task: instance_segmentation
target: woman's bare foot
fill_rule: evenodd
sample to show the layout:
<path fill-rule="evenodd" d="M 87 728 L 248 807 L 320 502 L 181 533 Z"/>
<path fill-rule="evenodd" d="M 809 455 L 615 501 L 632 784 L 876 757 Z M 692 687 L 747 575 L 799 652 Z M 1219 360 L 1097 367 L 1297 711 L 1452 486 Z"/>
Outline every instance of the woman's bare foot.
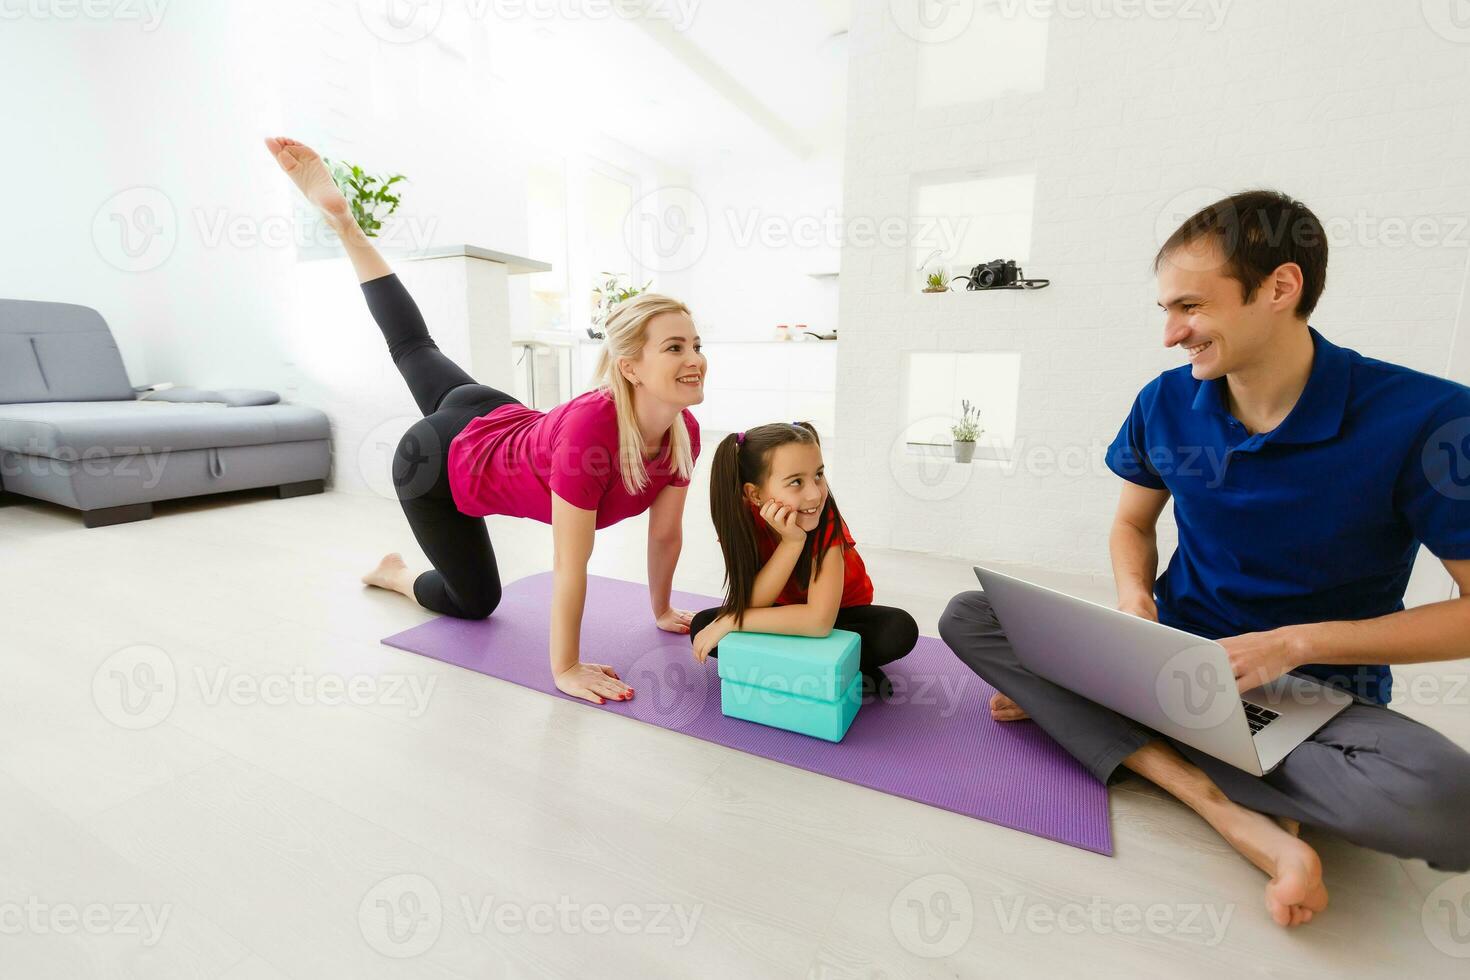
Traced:
<path fill-rule="evenodd" d="M 1029 715 L 1011 699 L 998 691 L 990 700 L 990 709 L 993 720 L 1003 722 L 1029 719 Z"/>
<path fill-rule="evenodd" d="M 410 598 L 414 598 L 413 583 L 416 575 L 408 568 L 400 553 L 389 553 L 382 558 L 377 567 L 361 577 L 361 581 L 366 585 L 398 592 Z"/>
<path fill-rule="evenodd" d="M 1315 913 L 1323 911 L 1328 905 L 1328 892 L 1323 884 L 1320 858 L 1310 846 L 1296 836 L 1300 824 L 1286 818 L 1275 819 L 1240 806 L 1223 798 L 1199 812 L 1236 850 L 1271 877 L 1265 891 L 1266 906 L 1274 921 L 1281 926 L 1297 926 L 1311 921 Z"/>
<path fill-rule="evenodd" d="M 282 169 L 292 180 L 311 204 L 319 208 L 331 223 L 350 220 L 347 201 L 336 185 L 321 158 L 313 149 L 297 141 L 284 137 L 272 137 L 265 140 L 266 146 Z"/>

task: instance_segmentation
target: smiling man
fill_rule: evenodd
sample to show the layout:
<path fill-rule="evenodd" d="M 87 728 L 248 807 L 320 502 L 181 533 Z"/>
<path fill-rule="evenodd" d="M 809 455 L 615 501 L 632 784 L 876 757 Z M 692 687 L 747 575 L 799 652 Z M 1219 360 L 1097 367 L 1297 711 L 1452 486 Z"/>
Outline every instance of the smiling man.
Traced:
<path fill-rule="evenodd" d="M 1249 191 L 1220 200 L 1187 219 L 1155 257 L 1165 345 L 1181 349 L 1189 364 L 1163 373 L 1143 389 L 1107 454 L 1107 464 L 1125 481 L 1109 540 L 1120 609 L 1222 642 L 1242 692 L 1293 670 L 1350 691 L 1355 701 L 1263 778 L 1249 775 L 1038 677 L 1020 665 L 983 591 L 956 595 L 940 619 L 940 634 L 961 659 L 998 690 L 990 710 L 1002 722 L 1031 717 L 1104 782 L 1123 767 L 1155 782 L 1200 814 L 1238 851 L 1270 876 L 1265 903 L 1277 923 L 1299 926 L 1328 905 L 1318 854 L 1295 835 L 1301 824 L 1316 826 L 1368 847 L 1454 871 L 1470 870 L 1470 756 L 1440 734 L 1389 708 L 1393 665 L 1470 657 L 1470 388 L 1335 346 L 1308 324 L 1326 281 L 1328 249 L 1323 226 L 1306 206 L 1274 191 Z M 1459 586 L 1461 597 L 1405 610 L 1402 599 L 1421 544 L 1440 559 Z M 1156 522 L 1172 497 L 1179 537 L 1177 550 L 1157 581 Z"/>

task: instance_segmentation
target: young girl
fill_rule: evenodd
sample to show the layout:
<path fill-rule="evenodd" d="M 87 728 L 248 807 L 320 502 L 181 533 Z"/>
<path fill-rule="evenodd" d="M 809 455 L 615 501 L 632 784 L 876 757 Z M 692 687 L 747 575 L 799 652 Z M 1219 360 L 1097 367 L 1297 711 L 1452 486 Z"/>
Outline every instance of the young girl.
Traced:
<path fill-rule="evenodd" d="M 905 610 L 872 604 L 873 584 L 827 485 L 818 435 L 810 423 L 772 423 L 727 436 L 717 448 L 711 473 L 711 512 L 725 561 L 727 593 L 724 605 L 696 613 L 689 628 L 696 658 L 716 655 L 718 642 L 733 629 L 821 637 L 837 627 L 860 635 L 864 699 L 874 694 L 887 701 L 893 689 L 881 667 L 907 654 L 918 640 L 916 621 Z"/>

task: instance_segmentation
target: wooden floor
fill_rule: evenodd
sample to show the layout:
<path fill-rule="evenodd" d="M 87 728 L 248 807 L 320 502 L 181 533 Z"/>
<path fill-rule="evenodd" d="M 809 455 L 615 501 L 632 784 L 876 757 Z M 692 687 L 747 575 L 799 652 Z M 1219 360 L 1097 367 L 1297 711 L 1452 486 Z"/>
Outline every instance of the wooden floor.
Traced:
<path fill-rule="evenodd" d="M 1325 861 L 1332 908 L 1306 928 L 1286 933 L 1262 909 L 1263 876 L 1232 853 L 1199 819 L 1142 782 L 1124 782 L 1111 794 L 1116 857 L 1106 858 L 725 749 L 385 647 L 378 640 L 430 617 L 405 598 L 359 586 L 356 578 L 388 549 L 421 561 L 394 501 L 336 493 L 279 501 L 263 491 L 160 505 L 153 521 L 87 531 L 75 513 L 33 501 L 0 508 L 0 598 L 0 977 L 75 978 L 698 977 L 1284 976 L 1466 977 L 1470 940 L 1446 928 L 1447 906 L 1425 899 L 1451 876 L 1311 833 Z M 968 563 L 866 549 L 880 601 L 908 607 L 930 635 L 949 595 L 975 586 Z M 695 483 L 677 587 L 712 595 L 721 581 L 701 483 Z M 493 518 L 492 531 L 506 581 L 549 568 L 549 527 Z M 641 519 L 599 533 L 592 572 L 644 580 Z M 1408 705 L 1404 708 L 1470 746 L 1470 713 L 1462 706 Z M 1045 580 L 1088 596 L 1110 598 L 1110 583 L 1050 576 Z"/>

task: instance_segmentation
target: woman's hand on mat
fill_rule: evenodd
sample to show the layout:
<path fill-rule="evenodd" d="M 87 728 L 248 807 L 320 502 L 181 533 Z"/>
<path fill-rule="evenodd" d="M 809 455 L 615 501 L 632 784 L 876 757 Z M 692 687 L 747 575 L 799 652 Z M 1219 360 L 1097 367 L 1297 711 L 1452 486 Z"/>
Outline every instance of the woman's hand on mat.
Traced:
<path fill-rule="evenodd" d="M 734 621 L 732 616 L 727 614 L 714 620 L 695 635 L 692 642 L 694 655 L 697 661 L 701 663 L 705 662 L 711 653 L 722 639 L 734 629 Z"/>
<path fill-rule="evenodd" d="M 1238 691 L 1242 693 L 1270 682 L 1306 662 L 1297 656 L 1290 627 L 1263 632 L 1255 632 L 1224 638 L 1217 641 L 1226 649 L 1237 684 Z"/>
<path fill-rule="evenodd" d="M 1138 617 L 1158 622 L 1158 615 L 1156 603 L 1151 596 L 1141 595 L 1134 597 L 1130 597 L 1121 601 L 1118 606 L 1119 610 Z"/>
<path fill-rule="evenodd" d="M 686 634 L 690 631 L 693 615 L 691 611 L 671 608 L 656 616 L 656 624 L 662 630 L 674 633 Z"/>
<path fill-rule="evenodd" d="M 990 700 L 990 709 L 993 720 L 1005 722 L 1029 719 L 1029 715 L 1011 699 L 1002 693 L 996 692 Z"/>
<path fill-rule="evenodd" d="M 780 536 L 783 540 L 798 543 L 805 543 L 807 532 L 798 526 L 798 510 L 770 498 L 761 506 L 760 514 L 766 521 Z"/>
<path fill-rule="evenodd" d="M 555 684 L 563 693 L 590 701 L 595 704 L 603 704 L 605 700 L 627 700 L 633 698 L 634 690 L 620 679 L 613 668 L 605 664 L 579 663 L 555 675 Z"/>

